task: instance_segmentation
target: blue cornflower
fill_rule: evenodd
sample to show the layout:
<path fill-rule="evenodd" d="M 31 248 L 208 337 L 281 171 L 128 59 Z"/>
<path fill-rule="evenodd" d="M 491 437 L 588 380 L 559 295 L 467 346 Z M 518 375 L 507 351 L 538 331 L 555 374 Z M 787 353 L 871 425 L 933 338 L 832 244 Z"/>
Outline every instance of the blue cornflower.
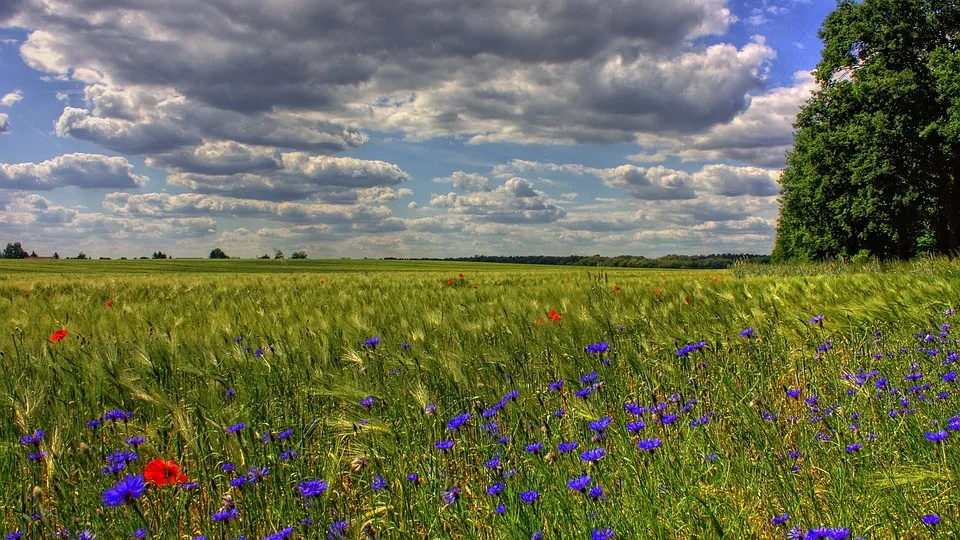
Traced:
<path fill-rule="evenodd" d="M 471 417 L 471 413 L 464 413 L 454 417 L 447 422 L 447 428 L 451 431 L 455 431 L 465 424 Z"/>
<path fill-rule="evenodd" d="M 749 338 L 753 336 L 754 332 L 754 328 L 753 327 L 749 327 L 745 329 L 740 331 L 739 334 L 741 337 L 745 337 Z"/>
<path fill-rule="evenodd" d="M 591 536 L 592 540 L 608 540 L 614 537 L 614 533 L 613 529 L 608 527 L 604 529 L 592 529 Z"/>
<path fill-rule="evenodd" d="M 574 491 L 582 491 L 586 490 L 589 485 L 591 481 L 591 477 L 588 475 L 584 475 L 582 476 L 576 477 L 569 480 L 567 484 L 569 488 Z"/>
<path fill-rule="evenodd" d="M 772 523 L 775 527 L 785 523 L 790 517 L 789 513 L 785 513 L 779 516 L 775 516 L 772 520 Z"/>
<path fill-rule="evenodd" d="M 323 494 L 328 488 L 328 483 L 322 480 L 314 479 L 312 480 L 308 480 L 298 483 L 297 488 L 302 497 L 307 498 L 318 496 Z"/>
<path fill-rule="evenodd" d="M 401 346 L 404 349 L 408 349 L 410 346 L 411 345 L 407 342 L 403 342 L 402 341 Z"/>
<path fill-rule="evenodd" d="M 143 528 L 139 528 L 134 531 L 134 536 L 137 540 L 141 540 L 146 538 L 148 534 L 148 533 L 147 529 Z"/>
<path fill-rule="evenodd" d="M 125 444 L 136 447 L 145 443 L 145 437 L 141 436 L 133 436 L 125 439 Z"/>
<path fill-rule="evenodd" d="M 225 391 L 225 397 L 229 397 L 227 398 L 233 397 L 236 393 L 236 392 L 235 388 L 230 388 Z"/>
<path fill-rule="evenodd" d="M 452 505 L 456 503 L 460 496 L 460 489 L 457 487 L 452 487 L 447 490 L 441 492 L 442 499 L 448 504 Z"/>
<path fill-rule="evenodd" d="M 487 488 L 486 493 L 491 496 L 496 496 L 500 494 L 506 487 L 504 483 L 500 482 L 496 482 Z"/>
<path fill-rule="evenodd" d="M 816 527 L 807 531 L 802 540 L 816 540 L 820 539 L 841 540 L 847 538 L 850 534 L 850 530 L 847 528 Z"/>
<path fill-rule="evenodd" d="M 500 465 L 500 457 L 498 453 L 490 459 L 484 463 L 484 467 L 490 469 L 497 469 Z"/>
<path fill-rule="evenodd" d="M 553 391 L 557 391 L 561 390 L 565 382 L 563 379 L 560 379 L 554 382 L 553 382 L 548 385 L 549 390 Z"/>
<path fill-rule="evenodd" d="M 518 397 L 520 392 L 519 389 L 514 389 L 509 392 L 503 396 L 503 402 L 509 401 L 510 400 L 514 400 Z"/>
<path fill-rule="evenodd" d="M 32 434 L 25 435 L 20 438 L 19 441 L 21 445 L 39 445 L 42 440 L 44 436 L 44 431 L 39 429 Z"/>
<path fill-rule="evenodd" d="M 24 533 L 18 530 L 13 532 L 9 533 L 5 536 L 5 540 L 18 540 L 22 538 Z"/>
<path fill-rule="evenodd" d="M 227 432 L 228 434 L 232 434 L 237 433 L 246 427 L 246 423 L 242 421 L 227 428 Z"/>
<path fill-rule="evenodd" d="M 800 389 L 792 388 L 794 389 L 787 389 L 786 391 L 786 395 L 790 398 L 794 399 L 794 400 L 798 399 L 799 396 L 801 392 Z"/>
<path fill-rule="evenodd" d="M 543 448 L 543 444 L 540 442 L 535 442 L 525 446 L 525 452 L 533 454 L 539 454 Z"/>
<path fill-rule="evenodd" d="M 87 428 L 91 428 L 92 429 L 98 427 L 103 424 L 102 423 L 102 419 L 100 418 L 96 418 L 94 419 L 89 421 L 85 424 Z"/>
<path fill-rule="evenodd" d="M 812 317 L 809 321 L 809 325 L 820 324 L 822 327 L 822 323 L 824 319 L 824 315 L 823 314 L 819 314 Z"/>
<path fill-rule="evenodd" d="M 922 515 L 921 519 L 924 524 L 932 527 L 937 525 L 941 523 L 941 519 L 939 515 L 935 513 L 930 514 Z"/>
<path fill-rule="evenodd" d="M 595 431 L 603 431 L 608 428 L 612 421 L 612 417 L 608 416 L 596 420 L 589 423 L 590 430 Z"/>
<path fill-rule="evenodd" d="M 528 504 L 532 504 L 540 498 L 540 492 L 536 490 L 529 490 L 521 493 L 520 497 L 523 502 Z"/>
<path fill-rule="evenodd" d="M 283 540 L 291 536 L 294 531 L 294 527 L 288 527 L 267 536 L 262 540 Z"/>
<path fill-rule="evenodd" d="M 387 487 L 387 483 L 380 475 L 375 475 L 375 480 L 371 485 L 371 489 L 375 491 L 383 490 Z"/>
<path fill-rule="evenodd" d="M 661 440 L 658 438 L 651 438 L 649 439 L 643 439 L 638 442 L 638 449 L 645 451 L 652 451 L 661 446 Z"/>
<path fill-rule="evenodd" d="M 530 539 L 531 540 L 542 540 L 544 532 L 545 531 L 541 530 L 535 532 L 531 534 Z"/>
<path fill-rule="evenodd" d="M 435 443 L 435 448 L 439 450 L 446 451 L 451 449 L 454 445 L 454 440 L 443 440 Z"/>
<path fill-rule="evenodd" d="M 415 484 L 419 484 L 420 482 L 420 478 L 418 473 L 411 473 L 406 476 L 406 480 L 411 483 Z"/>
<path fill-rule="evenodd" d="M 365 398 L 364 398 L 359 401 L 359 405 L 363 407 L 368 409 L 372 407 L 375 401 L 374 397 L 370 396 Z"/>
<path fill-rule="evenodd" d="M 682 347 L 675 352 L 676 357 L 683 357 L 688 355 L 693 352 L 698 351 L 706 347 L 707 344 L 706 341 L 700 341 L 702 342 L 688 344 Z"/>
<path fill-rule="evenodd" d="M 847 445 L 845 450 L 847 454 L 849 454 L 858 451 L 863 447 L 862 443 L 854 443 L 854 444 Z"/>
<path fill-rule="evenodd" d="M 580 457 L 581 461 L 588 462 L 593 462 L 597 461 L 601 459 L 605 456 L 605 449 L 601 447 L 597 448 L 591 449 L 585 451 L 581 453 Z"/>
<path fill-rule="evenodd" d="M 230 480 L 228 484 L 232 487 L 240 487 L 244 485 L 248 482 L 248 478 L 245 476 L 240 476 Z"/>
<path fill-rule="evenodd" d="M 673 413 L 669 413 L 671 414 L 661 415 L 660 420 L 661 424 L 666 425 L 671 424 L 677 420 L 677 414 Z"/>
<path fill-rule="evenodd" d="M 135 461 L 139 458 L 138 454 L 125 449 L 117 449 L 107 456 L 108 462 L 112 464 L 126 464 Z"/>
<path fill-rule="evenodd" d="M 502 515 L 506 512 L 506 507 L 503 503 L 499 504 L 495 507 L 495 510 L 498 515 Z"/>
<path fill-rule="evenodd" d="M 598 378 L 598 374 L 595 372 L 591 372 L 591 373 L 580 377 L 580 381 L 584 384 L 587 384 L 592 383 Z"/>
<path fill-rule="evenodd" d="M 330 540 L 340 539 L 344 538 L 344 533 L 349 526 L 349 521 L 336 521 L 331 523 L 328 527 L 328 533 L 327 538 Z"/>
<path fill-rule="evenodd" d="M 146 488 L 145 482 L 143 476 L 139 475 L 130 475 L 116 482 L 114 486 L 104 491 L 102 495 L 102 500 L 105 505 L 110 506 L 118 506 L 131 503 L 142 496 Z"/>
<path fill-rule="evenodd" d="M 627 431 L 631 433 L 636 433 L 644 429 L 646 425 L 644 421 L 638 419 L 638 420 L 626 423 L 626 427 Z"/>
<path fill-rule="evenodd" d="M 595 343 L 587 345 L 586 352 L 593 354 L 603 354 L 609 350 L 609 345 L 607 341 L 603 341 L 601 342 Z"/>
<path fill-rule="evenodd" d="M 574 451 L 578 448 L 578 443 L 574 441 L 569 442 L 561 443 L 557 446 L 560 453 L 566 453 Z"/>
<path fill-rule="evenodd" d="M 588 495 L 592 499 L 596 500 L 604 498 L 604 492 L 601 486 L 594 486 L 590 488 Z"/>
<path fill-rule="evenodd" d="M 216 512 L 211 515 L 211 519 L 216 522 L 227 522 L 238 517 L 239 513 L 238 509 L 235 506 L 230 508 L 221 510 Z"/>
<path fill-rule="evenodd" d="M 941 442 L 948 438 L 948 432 L 944 430 L 940 430 L 933 432 L 925 432 L 925 438 L 930 441 L 937 443 Z"/>
<path fill-rule="evenodd" d="M 583 399 L 590 395 L 593 391 L 593 387 L 587 386 L 575 392 L 575 397 Z"/>
<path fill-rule="evenodd" d="M 381 340 L 379 336 L 375 336 L 365 340 L 364 343 L 366 346 L 374 348 L 379 344 Z"/>
<path fill-rule="evenodd" d="M 278 440 L 284 440 L 288 439 L 293 433 L 295 431 L 291 428 L 289 428 L 277 434 L 277 436 L 276 436 Z"/>
<path fill-rule="evenodd" d="M 270 468 L 263 468 L 255 466 L 252 466 L 247 473 L 247 479 L 250 484 L 254 484 L 266 477 L 268 475 Z"/>

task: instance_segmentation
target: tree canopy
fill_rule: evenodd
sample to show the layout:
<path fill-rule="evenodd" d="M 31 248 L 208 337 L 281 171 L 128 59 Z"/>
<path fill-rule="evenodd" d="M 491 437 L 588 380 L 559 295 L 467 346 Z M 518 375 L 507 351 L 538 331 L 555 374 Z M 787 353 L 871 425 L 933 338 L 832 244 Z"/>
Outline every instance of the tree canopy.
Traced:
<path fill-rule="evenodd" d="M 781 210 L 773 259 L 814 260 L 838 256 L 869 255 L 885 258 L 908 258 L 923 252 L 954 253 L 960 248 L 960 56 L 956 39 L 960 24 L 960 8 L 955 0 L 840 0 L 837 9 L 826 18 L 818 35 L 825 47 L 814 74 L 819 87 L 797 115 L 793 147 L 781 177 Z"/>
<path fill-rule="evenodd" d="M 6 259 L 22 259 L 28 256 L 27 252 L 22 247 L 20 242 L 16 242 L 12 243 L 8 243 L 5 247 L 0 257 Z"/>

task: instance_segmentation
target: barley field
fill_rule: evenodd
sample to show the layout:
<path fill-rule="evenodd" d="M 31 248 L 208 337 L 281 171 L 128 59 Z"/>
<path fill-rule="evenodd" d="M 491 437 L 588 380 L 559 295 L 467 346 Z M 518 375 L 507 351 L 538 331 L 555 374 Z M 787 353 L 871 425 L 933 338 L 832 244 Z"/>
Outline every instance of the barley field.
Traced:
<path fill-rule="evenodd" d="M 953 310 L 960 305 L 960 283 L 950 262 L 928 272 L 854 272 L 831 275 L 753 275 L 748 272 L 643 270 L 387 261 L 1 261 L 0 274 L 0 524 L 9 538 L 439 538 L 476 539 L 579 538 L 960 538 L 960 400 Z"/>

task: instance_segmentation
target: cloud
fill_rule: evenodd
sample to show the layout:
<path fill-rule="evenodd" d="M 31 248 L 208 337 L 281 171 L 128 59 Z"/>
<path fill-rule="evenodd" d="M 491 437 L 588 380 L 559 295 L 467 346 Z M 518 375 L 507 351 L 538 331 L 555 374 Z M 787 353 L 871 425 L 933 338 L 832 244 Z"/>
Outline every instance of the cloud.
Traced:
<path fill-rule="evenodd" d="M 0 113 L 0 134 L 7 134 L 12 131 L 9 122 L 9 116 L 5 113 Z"/>
<path fill-rule="evenodd" d="M 165 153 L 218 140 L 331 154 L 367 142 L 360 130 L 399 131 L 414 139 L 454 135 L 468 137 L 471 142 L 627 142 L 641 133 L 664 134 L 694 132 L 728 121 L 747 107 L 746 95 L 762 89 L 774 51 L 759 38 L 740 47 L 725 43 L 691 46 L 698 37 L 723 35 L 735 19 L 724 0 L 642 0 L 605 4 L 602 10 L 587 0 L 545 4 L 539 0 L 449 0 L 433 2 L 427 8 L 416 0 L 403 0 L 386 5 L 376 0 L 260 3 L 243 0 L 175 0 L 154 3 L 123 0 L 51 0 L 24 4 L 17 23 L 31 31 L 20 53 L 28 66 L 53 76 L 86 83 L 89 109 L 66 110 L 57 125 L 57 134 L 84 139 L 117 151 L 142 154 Z"/>
<path fill-rule="evenodd" d="M 549 200 L 545 193 L 534 189 L 533 184 L 527 180 L 515 177 L 508 180 L 503 184 L 489 191 L 460 194 L 453 192 L 433 197 L 430 201 L 430 207 L 446 209 L 447 213 L 461 215 L 477 221 L 508 224 L 513 223 L 550 223 L 556 221 L 566 215 L 566 211 Z"/>
<path fill-rule="evenodd" d="M 363 189 L 394 186 L 409 180 L 410 176 L 396 165 L 377 160 L 365 160 L 349 157 L 311 156 L 301 152 L 280 154 L 272 166 L 280 169 L 274 172 L 256 173 L 241 173 L 225 175 L 189 173 L 178 173 L 167 176 L 168 185 L 185 188 L 197 193 L 216 194 L 234 197 L 276 201 L 301 199 L 314 196 L 334 202 L 350 203 L 359 200 L 357 190 Z M 238 165 L 236 161 L 227 164 L 227 168 Z M 249 159 L 242 157 L 238 161 L 250 163 Z"/>
<path fill-rule="evenodd" d="M 614 168 L 598 170 L 598 175 L 605 184 L 625 191 L 634 198 L 645 200 L 666 200 L 691 199 L 696 196 L 693 190 L 691 177 L 687 172 L 671 169 L 661 166 L 646 168 L 633 165 L 622 165 Z"/>
<path fill-rule="evenodd" d="M 737 167 L 721 164 L 705 165 L 699 172 L 693 175 L 693 181 L 716 194 L 731 197 L 747 195 L 761 197 L 776 196 L 779 192 L 778 182 L 780 171 L 749 167 Z"/>
<path fill-rule="evenodd" d="M 23 99 L 22 91 L 18 90 L 14 90 L 14 91 L 6 94 L 0 97 L 0 106 L 12 107 L 15 104 Z"/>
<path fill-rule="evenodd" d="M 450 176 L 439 178 L 434 178 L 433 181 L 439 183 L 447 183 L 451 184 L 457 189 L 465 193 L 485 191 L 489 191 L 489 179 L 483 175 L 475 173 L 466 173 L 462 171 L 455 171 Z"/>
<path fill-rule="evenodd" d="M 352 206 L 310 203 L 278 202 L 232 198 L 199 194 L 187 194 L 173 195 L 161 193 L 133 194 L 122 192 L 106 194 L 103 208 L 114 215 L 148 218 L 194 217 L 199 216 L 233 218 L 263 219 L 287 223 L 311 225 L 323 224 L 333 226 L 339 231 L 375 230 L 396 227 L 398 222 L 389 209 L 383 206 L 361 204 Z"/>
<path fill-rule="evenodd" d="M 715 126 L 703 133 L 673 138 L 641 137 L 639 142 L 648 148 L 656 148 L 673 155 L 678 155 L 686 161 L 704 161 L 724 159 L 744 162 L 756 166 L 781 168 L 784 164 L 786 155 L 793 143 L 793 124 L 800 109 L 817 85 L 809 72 L 796 72 L 793 86 L 775 88 L 761 95 L 753 97 L 749 108 L 730 122 Z"/>
<path fill-rule="evenodd" d="M 280 153 L 274 149 L 246 145 L 231 141 L 216 141 L 202 144 L 202 145 L 165 154 L 159 154 L 146 158 L 146 165 L 173 171 L 213 175 L 227 175 L 231 174 L 273 171 L 283 167 Z"/>
<path fill-rule="evenodd" d="M 94 189 L 100 188 L 111 189 L 138 188 L 148 183 L 147 177 L 135 174 L 132 165 L 124 158 L 93 154 L 75 153 L 66 154 L 38 163 L 24 163 L 10 164 L 0 163 L 0 188 L 27 190 L 50 190 L 67 186 Z"/>

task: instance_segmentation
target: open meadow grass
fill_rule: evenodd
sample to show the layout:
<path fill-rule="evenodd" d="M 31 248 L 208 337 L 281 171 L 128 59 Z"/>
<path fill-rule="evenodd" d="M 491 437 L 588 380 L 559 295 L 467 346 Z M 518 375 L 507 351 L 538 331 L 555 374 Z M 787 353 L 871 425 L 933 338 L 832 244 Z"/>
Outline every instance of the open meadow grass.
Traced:
<path fill-rule="evenodd" d="M 15 538 L 86 538 L 396 538 L 669 538 L 960 538 L 960 407 L 952 310 L 960 304 L 960 279 L 907 273 L 736 277 L 726 271 L 675 271 L 364 261 L 4 261 L 0 268 L 0 525 Z"/>

